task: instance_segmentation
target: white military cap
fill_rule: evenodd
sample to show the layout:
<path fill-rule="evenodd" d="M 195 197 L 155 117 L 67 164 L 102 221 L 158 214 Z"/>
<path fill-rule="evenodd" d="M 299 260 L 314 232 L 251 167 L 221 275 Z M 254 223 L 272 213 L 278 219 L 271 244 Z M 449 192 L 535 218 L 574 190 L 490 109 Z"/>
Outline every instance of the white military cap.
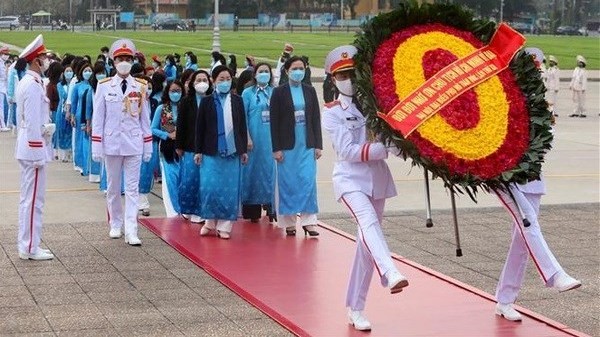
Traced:
<path fill-rule="evenodd" d="M 136 51 L 135 46 L 131 40 L 127 39 L 119 39 L 112 44 L 109 54 L 113 60 L 119 56 L 129 56 L 134 57 Z"/>
<path fill-rule="evenodd" d="M 33 60 L 38 56 L 46 53 L 46 49 L 44 45 L 43 37 L 40 33 L 27 47 L 25 47 L 19 56 L 19 58 L 24 58 L 27 62 L 31 62 Z"/>
<path fill-rule="evenodd" d="M 349 45 L 345 45 L 336 48 L 331 51 L 327 56 L 325 62 L 325 69 L 326 73 L 334 75 L 334 73 L 345 70 L 354 69 L 354 65 L 353 56 L 358 52 L 355 46 Z"/>
<path fill-rule="evenodd" d="M 576 57 L 576 61 L 579 62 L 585 63 L 585 64 L 587 63 L 585 59 L 582 55 L 577 55 Z"/>
<path fill-rule="evenodd" d="M 533 56 L 536 63 L 536 65 L 542 63 L 545 58 L 544 54 L 541 49 L 534 47 L 529 47 L 524 49 L 524 51 L 528 54 Z"/>
<path fill-rule="evenodd" d="M 554 63 L 558 64 L 558 60 L 557 59 L 554 55 L 550 55 L 548 59 L 551 62 L 556 62 Z"/>

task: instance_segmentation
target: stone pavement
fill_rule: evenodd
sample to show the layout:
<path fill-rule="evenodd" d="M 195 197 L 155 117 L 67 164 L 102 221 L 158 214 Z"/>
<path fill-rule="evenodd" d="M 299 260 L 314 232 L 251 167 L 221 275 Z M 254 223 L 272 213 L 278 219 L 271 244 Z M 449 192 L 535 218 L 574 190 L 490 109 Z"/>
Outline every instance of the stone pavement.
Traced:
<path fill-rule="evenodd" d="M 142 247 L 129 247 L 121 240 L 110 240 L 107 236 L 105 202 L 96 184 L 87 183 L 73 171 L 72 164 L 50 163 L 48 171 L 48 188 L 44 210 L 44 227 L 43 244 L 56 254 L 56 260 L 43 262 L 19 261 L 16 250 L 17 216 L 19 173 L 13 154 L 15 136 L 0 132 L 0 335 L 116 335 L 282 336 L 290 334 L 269 318 L 242 300 L 146 230 L 141 228 Z M 585 119 L 563 117 L 570 103 L 566 92 L 561 92 L 559 99 L 561 114 L 556 129 L 555 147 L 548 157 L 545 169 L 549 193 L 542 201 L 542 229 L 551 248 L 565 269 L 585 283 L 580 289 L 561 294 L 544 287 L 531 264 L 518 304 L 591 335 L 600 335 L 600 302 L 599 191 L 598 82 L 594 82 L 588 98 L 589 117 Z M 465 197 L 457 199 L 464 257 L 454 257 L 454 235 L 448 197 L 437 181 L 432 182 L 434 228 L 424 228 L 422 172 L 396 159 L 390 161 L 400 196 L 389 201 L 384 226 L 391 250 L 410 259 L 492 294 L 504 260 L 510 236 L 509 218 L 494 198 L 480 194 L 478 206 Z M 331 169 L 334 159 L 326 139 L 324 155 L 319 162 L 319 200 L 321 220 L 350 233 L 355 234 L 355 225 L 331 196 Z M 156 185 L 151 200 L 153 216 L 165 216 L 159 199 L 161 185 Z M 345 318 L 341 317 L 334 324 L 345 324 Z"/>

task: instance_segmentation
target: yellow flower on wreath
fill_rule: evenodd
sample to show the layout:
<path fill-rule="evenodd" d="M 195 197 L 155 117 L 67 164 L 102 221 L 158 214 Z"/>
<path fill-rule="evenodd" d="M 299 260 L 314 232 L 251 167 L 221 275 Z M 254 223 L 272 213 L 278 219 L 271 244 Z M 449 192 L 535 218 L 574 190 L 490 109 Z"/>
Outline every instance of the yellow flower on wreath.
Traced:
<path fill-rule="evenodd" d="M 475 160 L 487 157 L 492 154 L 504 143 L 508 130 L 508 115 L 509 107 L 503 87 L 498 77 L 494 76 L 474 88 L 480 112 L 480 122 L 473 128 L 465 130 L 457 130 L 447 123 L 438 113 L 426 121 L 417 129 L 421 136 L 445 151 L 465 160 Z M 396 83 L 396 93 L 400 100 L 409 95 L 426 81 L 423 69 L 422 62 L 414 60 L 422 60 L 426 52 L 440 48 L 440 46 L 457 57 L 462 58 L 474 52 L 477 48 L 460 38 L 450 34 L 436 31 L 412 36 L 399 45 L 394 56 L 394 79 Z"/>

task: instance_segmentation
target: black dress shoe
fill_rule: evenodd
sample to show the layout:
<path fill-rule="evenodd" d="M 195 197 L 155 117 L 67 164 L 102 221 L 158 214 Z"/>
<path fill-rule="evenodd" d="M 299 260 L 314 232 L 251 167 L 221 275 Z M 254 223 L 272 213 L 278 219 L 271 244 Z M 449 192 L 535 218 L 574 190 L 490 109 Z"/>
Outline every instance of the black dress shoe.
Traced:
<path fill-rule="evenodd" d="M 308 229 L 308 226 L 302 226 L 302 227 L 304 231 L 306 237 L 307 235 L 312 237 L 319 236 L 319 232 L 315 230 Z"/>
<path fill-rule="evenodd" d="M 289 236 L 295 236 L 296 234 L 296 229 L 293 227 L 289 227 L 285 229 L 286 235 Z"/>

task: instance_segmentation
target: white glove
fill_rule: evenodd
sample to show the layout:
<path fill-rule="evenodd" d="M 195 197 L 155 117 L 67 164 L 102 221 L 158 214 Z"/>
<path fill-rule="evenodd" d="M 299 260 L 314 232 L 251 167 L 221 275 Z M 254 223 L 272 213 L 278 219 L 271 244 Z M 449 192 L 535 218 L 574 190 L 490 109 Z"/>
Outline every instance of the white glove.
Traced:
<path fill-rule="evenodd" d="M 100 154 L 92 154 L 92 160 L 95 162 L 102 162 L 103 158 L 104 157 Z"/>
<path fill-rule="evenodd" d="M 152 154 L 150 153 L 144 153 L 143 156 L 143 161 L 145 162 L 149 162 L 151 160 L 152 156 Z"/>
<path fill-rule="evenodd" d="M 39 160 L 37 161 L 33 161 L 32 166 L 35 168 L 41 168 L 45 166 L 46 165 L 46 161 L 44 160 Z"/>

